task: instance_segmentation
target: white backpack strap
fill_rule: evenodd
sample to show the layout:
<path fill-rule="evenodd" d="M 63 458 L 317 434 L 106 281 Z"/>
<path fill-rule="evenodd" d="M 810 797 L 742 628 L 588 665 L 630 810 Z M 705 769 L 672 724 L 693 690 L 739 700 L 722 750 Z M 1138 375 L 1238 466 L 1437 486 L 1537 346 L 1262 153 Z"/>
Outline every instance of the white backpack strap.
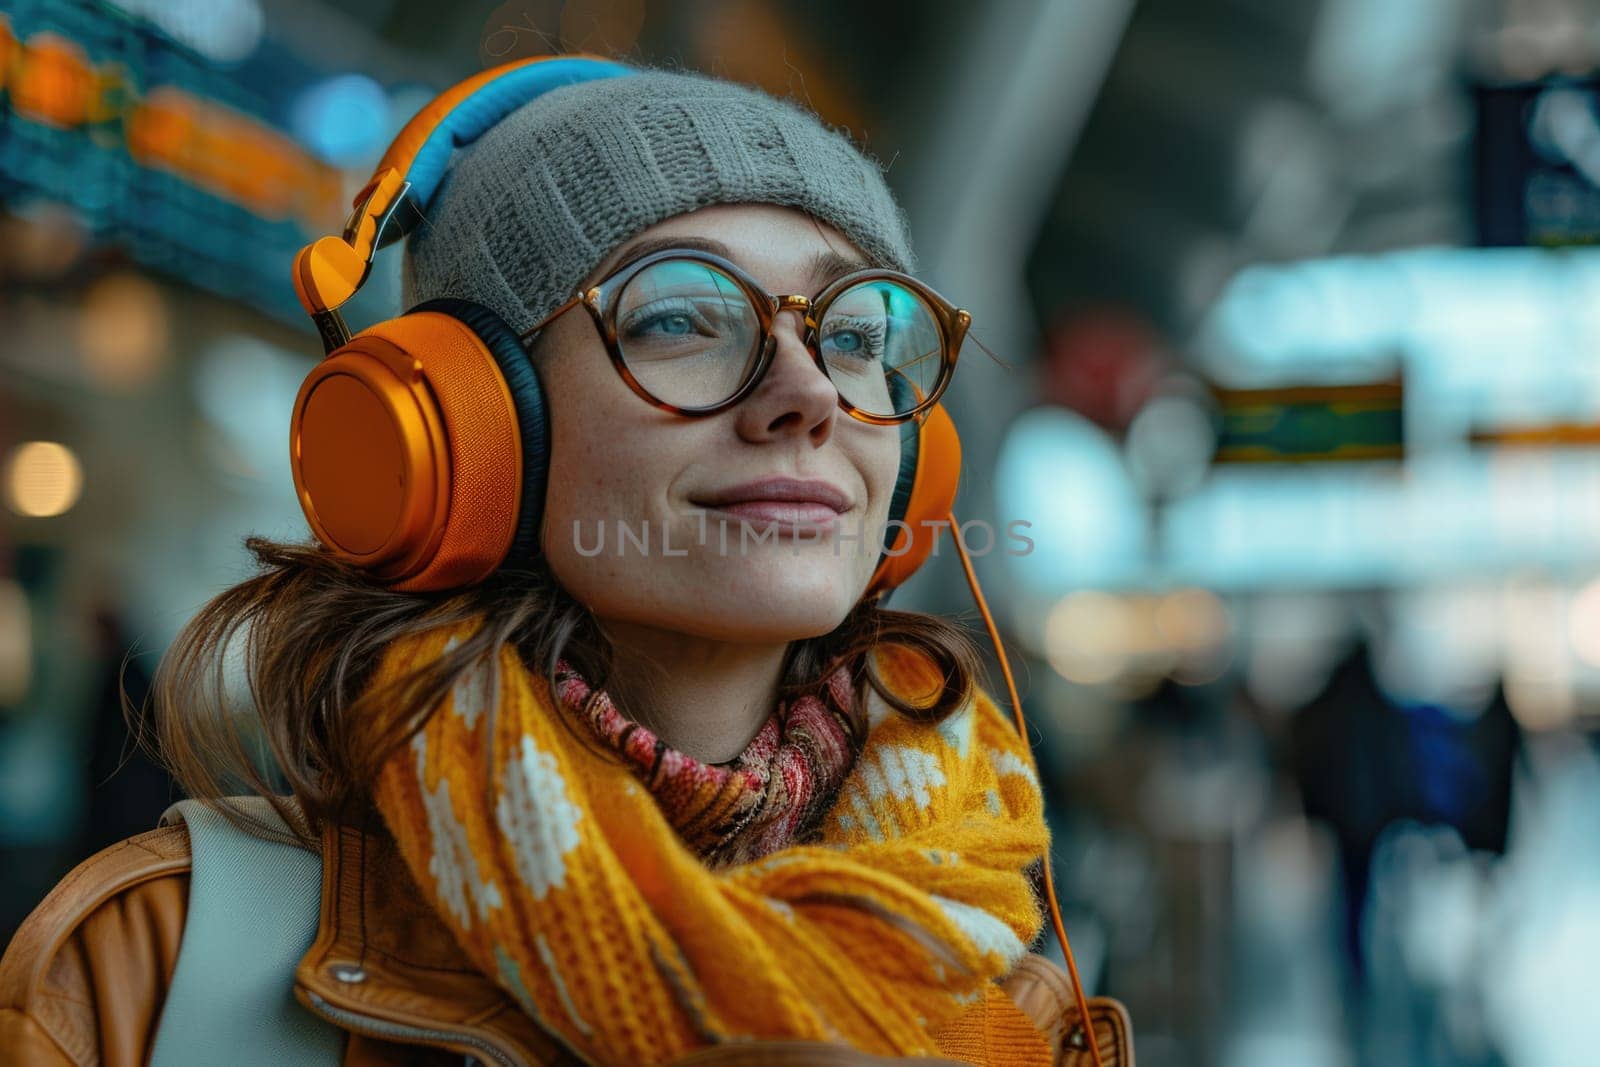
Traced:
<path fill-rule="evenodd" d="M 185 823 L 189 833 L 192 861 L 187 910 L 178 959 L 163 1007 L 150 1060 L 151 1067 L 196 1067 L 226 1063 L 232 1067 L 280 1067 L 284 1064 L 337 1065 L 342 1058 L 345 1032 L 305 1009 L 293 996 L 294 970 L 313 942 L 319 920 L 321 893 L 321 856 L 305 847 L 263 797 L 226 801 L 255 827 L 247 833 L 221 813 L 193 799 L 174 804 L 162 817 L 162 824 Z"/>

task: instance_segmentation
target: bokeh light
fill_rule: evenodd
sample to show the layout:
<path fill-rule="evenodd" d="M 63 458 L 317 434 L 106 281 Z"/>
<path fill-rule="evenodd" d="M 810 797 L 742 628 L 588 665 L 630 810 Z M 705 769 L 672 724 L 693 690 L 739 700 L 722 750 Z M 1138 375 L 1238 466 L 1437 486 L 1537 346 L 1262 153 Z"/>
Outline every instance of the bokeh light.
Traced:
<path fill-rule="evenodd" d="M 69 511 L 78 500 L 83 486 L 82 468 L 75 454 L 63 444 L 47 441 L 32 441 L 20 445 L 13 450 L 3 467 L 3 481 L 7 504 L 17 514 L 29 517 L 53 517 Z"/>
<path fill-rule="evenodd" d="M 0 578 L 0 707 L 18 704 L 27 693 L 31 679 L 34 648 L 29 602 L 21 585 L 14 580 Z"/>
<path fill-rule="evenodd" d="M 1600 668 L 1600 579 L 1583 587 L 1574 599 L 1570 610 L 1568 632 L 1574 651 L 1582 661 L 1592 667 Z"/>
<path fill-rule="evenodd" d="M 1047 618 L 1045 634 L 1045 651 L 1049 663 L 1065 679 L 1085 686 L 1113 681 L 1126 665 L 1134 638 L 1136 622 L 1128 605 L 1117 596 L 1097 591 L 1080 591 L 1063 598 Z"/>
<path fill-rule="evenodd" d="M 384 89 L 372 78 L 358 74 L 344 74 L 327 79 L 303 91 L 292 108 L 291 124 L 297 136 L 327 162 L 349 167 L 367 161 L 385 146 L 391 123 L 390 103 Z"/>
<path fill-rule="evenodd" d="M 155 377 L 166 363 L 171 342 L 169 314 L 162 290 L 152 281 L 134 272 L 120 272 L 101 279 L 87 290 L 78 321 L 78 340 L 88 376 L 99 384 L 117 389 L 140 386 Z"/>

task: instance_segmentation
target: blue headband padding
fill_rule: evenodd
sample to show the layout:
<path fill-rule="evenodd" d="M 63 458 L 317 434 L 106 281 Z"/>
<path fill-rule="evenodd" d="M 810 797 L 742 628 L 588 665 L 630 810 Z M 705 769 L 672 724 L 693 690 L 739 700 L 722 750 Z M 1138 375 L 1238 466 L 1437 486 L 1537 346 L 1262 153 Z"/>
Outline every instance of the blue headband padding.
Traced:
<path fill-rule="evenodd" d="M 418 209 L 425 210 L 439 188 L 455 149 L 470 144 L 514 110 L 554 88 L 586 81 L 636 74 L 638 69 L 615 61 L 580 57 L 566 57 L 529 63 L 504 73 L 461 101 L 440 121 L 416 153 L 405 179 L 412 184 L 408 197 Z M 402 230 L 410 229 L 404 212 L 395 213 Z"/>

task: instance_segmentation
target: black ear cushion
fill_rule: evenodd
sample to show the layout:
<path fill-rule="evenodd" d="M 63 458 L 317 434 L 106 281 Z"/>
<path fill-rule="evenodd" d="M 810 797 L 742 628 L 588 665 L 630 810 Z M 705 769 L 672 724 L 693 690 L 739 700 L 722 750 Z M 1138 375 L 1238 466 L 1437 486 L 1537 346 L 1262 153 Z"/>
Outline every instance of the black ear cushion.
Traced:
<path fill-rule="evenodd" d="M 546 491 L 550 446 L 546 399 L 531 359 L 514 330 L 494 311 L 473 302 L 456 298 L 437 298 L 418 304 L 408 312 L 434 311 L 450 315 L 463 323 L 481 339 L 499 367 L 513 397 L 522 444 L 524 476 L 516 530 L 507 562 L 531 559 L 539 550 L 539 536 Z"/>
<path fill-rule="evenodd" d="M 890 504 L 888 520 L 904 521 L 908 509 L 917 470 L 920 441 L 920 424 L 913 419 L 900 424 L 901 454 L 899 471 Z M 877 565 L 881 565 L 900 530 L 898 526 L 890 525 L 886 528 L 884 542 Z M 894 591 L 890 589 L 879 595 L 879 606 L 886 606 Z"/>
<path fill-rule="evenodd" d="M 913 419 L 900 424 L 901 457 L 895 488 L 891 498 L 888 519 L 892 521 L 905 521 L 917 469 L 920 440 L 920 424 Z M 889 551 L 900 529 L 892 525 L 886 529 L 883 547 L 885 552 Z"/>
<path fill-rule="evenodd" d="M 899 424 L 901 448 L 900 465 L 888 515 L 889 521 L 905 521 L 917 471 L 920 445 L 920 424 L 914 419 Z M 903 410 L 914 404 L 913 391 L 905 378 L 899 375 L 889 375 L 889 387 L 896 409 Z M 878 565 L 882 564 L 900 531 L 896 525 L 887 525 Z M 879 602 L 886 605 L 893 589 L 881 594 Z"/>
<path fill-rule="evenodd" d="M 908 420 L 899 424 L 901 443 L 901 459 L 895 489 L 890 502 L 889 521 L 904 521 L 911 495 L 917 467 L 920 439 L 920 424 L 914 420 Z M 897 410 L 906 410 L 915 403 L 912 389 L 906 379 L 898 374 L 890 374 L 887 379 L 892 400 Z M 891 524 L 886 528 L 883 549 L 885 553 L 891 548 L 899 530 Z"/>

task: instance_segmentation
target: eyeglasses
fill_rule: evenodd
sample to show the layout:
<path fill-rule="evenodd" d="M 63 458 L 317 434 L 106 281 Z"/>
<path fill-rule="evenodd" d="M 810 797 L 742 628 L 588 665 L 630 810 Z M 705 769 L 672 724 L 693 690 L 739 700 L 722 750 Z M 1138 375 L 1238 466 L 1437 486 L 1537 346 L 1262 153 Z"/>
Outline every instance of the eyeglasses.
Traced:
<path fill-rule="evenodd" d="M 520 337 L 525 343 L 560 315 L 581 303 L 594 319 L 616 371 L 637 395 L 654 406 L 686 416 L 712 415 L 738 403 L 755 389 L 772 363 L 777 343 L 773 332 L 778 313 L 793 309 L 803 314 L 803 339 L 818 367 L 837 390 L 840 407 L 860 421 L 888 426 L 925 415 L 948 386 L 971 316 L 916 279 L 896 271 L 871 267 L 839 277 L 815 297 L 772 295 L 737 265 L 712 253 L 690 249 L 665 249 L 643 257 L 567 301 Z"/>

